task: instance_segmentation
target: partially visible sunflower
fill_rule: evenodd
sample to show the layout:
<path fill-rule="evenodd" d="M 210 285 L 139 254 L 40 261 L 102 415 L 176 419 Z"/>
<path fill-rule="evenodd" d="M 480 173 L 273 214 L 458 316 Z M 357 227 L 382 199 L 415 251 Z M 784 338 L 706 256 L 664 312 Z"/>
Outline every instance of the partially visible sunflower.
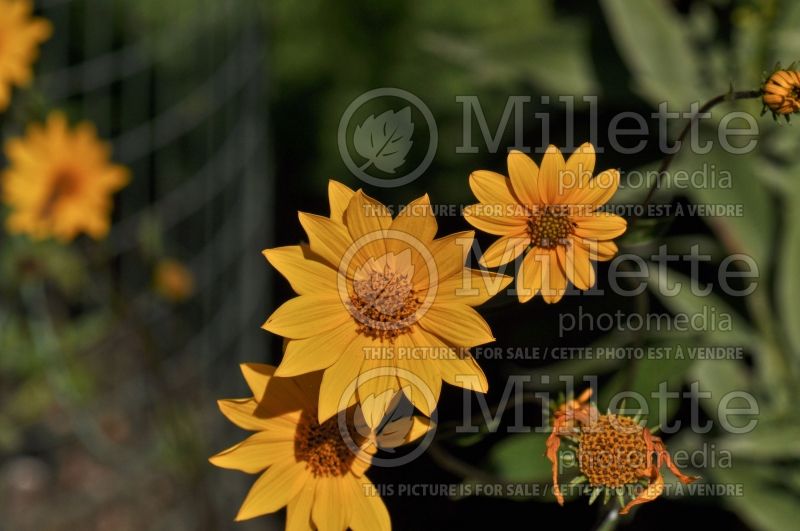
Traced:
<path fill-rule="evenodd" d="M 589 402 L 592 392 L 590 387 L 577 399 L 567 401 L 555 411 L 552 430 L 547 440 L 546 456 L 552 462 L 552 477 L 554 493 L 559 504 L 563 506 L 564 500 L 558 479 L 559 461 L 559 449 L 563 438 L 575 447 L 581 474 L 571 481 L 570 485 L 588 484 L 593 490 L 590 504 L 603 492 L 606 502 L 613 493 L 620 502 L 620 514 L 627 514 L 634 506 L 654 500 L 663 493 L 664 485 L 661 469 L 663 463 L 684 485 L 696 481 L 698 477 L 685 475 L 676 467 L 662 440 L 638 423 L 638 419 L 609 413 L 601 415 L 595 406 Z M 625 496 L 630 496 L 630 500 L 625 504 Z"/>
<path fill-rule="evenodd" d="M 773 117 L 784 116 L 788 121 L 789 115 L 800 112 L 800 71 L 794 70 L 793 65 L 786 69 L 778 69 L 771 74 L 764 83 L 762 87 L 762 100 L 764 107 L 764 112 L 768 109 L 773 113 Z"/>
<path fill-rule="evenodd" d="M 263 328 L 286 338 L 284 356 L 276 374 L 286 377 L 324 369 L 320 393 L 319 422 L 323 422 L 353 401 L 361 403 L 370 426 L 383 417 L 389 405 L 385 400 L 365 401 L 370 396 L 390 396 L 383 392 L 402 390 L 419 410 L 430 416 L 439 397 L 442 381 L 485 393 L 488 387 L 484 374 L 466 349 L 495 340 L 488 325 L 474 309 L 506 286 L 512 278 L 463 267 L 475 235 L 470 231 L 436 239 L 437 224 L 427 195 L 415 200 L 393 219 L 386 207 L 360 191 L 354 192 L 339 183 L 330 182 L 331 217 L 300 213 L 300 221 L 309 238 L 309 245 L 283 247 L 263 251 L 269 262 L 285 276 L 299 296 L 286 302 L 269 317 Z M 357 392 L 347 391 L 353 383 Z"/>
<path fill-rule="evenodd" d="M 242 364 L 241 369 L 253 396 L 249 398 L 222 400 L 218 402 L 222 413 L 237 426 L 255 433 L 242 442 L 210 458 L 211 463 L 220 467 L 260 475 L 242 505 L 235 520 L 240 521 L 275 512 L 287 506 L 286 530 L 325 529 L 337 531 L 349 528 L 357 531 L 387 530 L 391 528 L 389 514 L 374 485 L 365 475 L 375 448 L 355 432 L 356 411 L 349 411 L 344 423 L 339 416 L 319 424 L 316 410 L 321 374 L 315 373 L 293 378 L 277 377 L 273 366 L 258 364 Z M 426 434 L 430 428 L 425 418 L 414 417 L 400 425 L 402 436 L 388 423 L 384 429 L 392 433 L 393 445 L 409 443 Z"/>
<path fill-rule="evenodd" d="M 109 231 L 112 206 L 112 194 L 125 186 L 129 180 L 128 169 L 110 162 L 110 146 L 98 139 L 94 126 L 87 122 L 80 123 L 74 129 L 70 128 L 64 115 L 58 112 L 50 113 L 45 125 L 29 125 L 25 137 L 8 140 L 4 149 L 10 165 L 2 174 L 3 201 L 12 209 L 7 221 L 7 230 L 12 233 L 24 233 L 35 239 L 54 237 L 63 241 L 70 241 L 83 232 L 96 239 L 104 238 Z"/>
<path fill-rule="evenodd" d="M 479 203 L 467 207 L 464 214 L 467 221 L 479 230 L 501 236 L 484 253 L 480 262 L 487 267 L 499 267 L 525 254 L 515 280 L 519 302 L 526 302 L 540 292 L 546 303 L 555 303 L 564 296 L 568 280 L 581 290 L 591 289 L 595 282 L 595 272 L 591 262 L 609 260 L 617 253 L 617 246 L 612 240 L 625 232 L 627 225 L 622 216 L 598 210 L 617 192 L 620 176 L 618 170 L 609 169 L 592 178 L 595 162 L 595 152 L 592 144 L 584 143 L 566 162 L 556 146 L 549 146 L 539 167 L 529 156 L 513 149 L 507 159 L 509 177 L 489 171 L 481 170 L 471 173 L 469 184 Z"/>
<path fill-rule="evenodd" d="M 12 86 L 23 87 L 29 85 L 32 79 L 31 65 L 37 58 L 39 45 L 50 37 L 52 33 L 52 27 L 49 21 L 36 17 L 31 17 L 32 5 L 31 0 L 0 0 L 0 111 L 6 110 L 10 101 Z"/>

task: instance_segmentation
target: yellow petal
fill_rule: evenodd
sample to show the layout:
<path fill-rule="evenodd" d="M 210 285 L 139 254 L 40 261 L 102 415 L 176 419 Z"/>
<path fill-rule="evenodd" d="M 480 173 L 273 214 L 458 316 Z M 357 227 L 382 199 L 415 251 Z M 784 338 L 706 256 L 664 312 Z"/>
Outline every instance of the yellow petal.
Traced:
<path fill-rule="evenodd" d="M 495 235 L 499 235 L 522 234 L 527 228 L 528 217 L 523 212 L 516 208 L 500 208 L 479 203 L 464 208 L 464 217 L 469 224 L 478 229 L 484 232 Z"/>
<path fill-rule="evenodd" d="M 563 176 L 566 166 L 563 156 L 559 150 L 554 145 L 549 145 L 542 159 L 538 182 L 539 196 L 543 204 L 552 205 L 559 204 L 564 191 L 564 185 Z"/>
<path fill-rule="evenodd" d="M 523 203 L 529 207 L 533 207 L 541 203 L 538 190 L 540 175 L 540 170 L 532 159 L 527 155 L 517 150 L 511 150 L 508 155 L 507 159 L 507 163 L 511 184 L 516 197 Z"/>
<path fill-rule="evenodd" d="M 459 347 L 470 347 L 494 341 L 491 330 L 485 320 L 472 308 L 463 304 L 453 303 L 437 303 L 430 306 L 421 317 L 419 324 L 425 329 L 445 341 L 446 344 Z"/>
<path fill-rule="evenodd" d="M 261 401 L 269 380 L 275 374 L 275 367 L 267 364 L 248 363 L 244 363 L 239 365 L 242 374 L 256 401 Z"/>
<path fill-rule="evenodd" d="M 286 505 L 298 492 L 301 487 L 306 476 L 305 468 L 306 462 L 296 462 L 292 459 L 274 464 L 261 475 L 251 488 L 235 520 L 240 521 L 275 512 Z"/>
<path fill-rule="evenodd" d="M 400 418 L 387 423 L 381 430 L 377 438 L 378 446 L 382 449 L 392 449 L 412 442 L 426 435 L 432 429 L 432 421 L 428 418 L 415 415 L 411 415 L 413 416 Z"/>
<path fill-rule="evenodd" d="M 542 284 L 541 291 L 543 298 L 546 303 L 556 303 L 562 298 L 566 290 L 567 280 L 566 275 L 559 263 L 556 250 L 549 250 L 549 258 L 544 260 L 542 266 Z"/>
<path fill-rule="evenodd" d="M 383 204 L 367 196 L 360 189 L 354 195 L 344 214 L 344 221 L 352 240 L 357 243 L 359 254 L 363 254 L 368 257 L 378 258 L 386 254 L 387 250 L 385 242 L 385 230 L 391 226 L 391 214 Z"/>
<path fill-rule="evenodd" d="M 362 477 L 348 483 L 350 494 L 349 499 L 352 504 L 352 514 L 349 525 L 353 531 L 391 531 L 391 523 L 389 514 L 375 487 L 368 478 Z"/>
<path fill-rule="evenodd" d="M 287 342 L 283 357 L 276 373 L 278 376 L 289 377 L 328 368 L 337 361 L 350 343 L 354 340 L 357 333 L 354 322 L 347 322 L 334 328 L 307 338 L 291 340 Z"/>
<path fill-rule="evenodd" d="M 330 208 L 330 218 L 335 221 L 342 222 L 344 213 L 348 205 L 354 194 L 354 191 L 345 185 L 335 180 L 329 180 L 328 189 L 328 193 Z"/>
<path fill-rule="evenodd" d="M 620 172 L 615 169 L 610 169 L 602 172 L 594 178 L 589 180 L 579 189 L 571 190 L 565 200 L 566 203 L 580 207 L 598 207 L 604 205 L 611 199 L 618 189 L 620 181 Z M 583 208 L 582 214 L 588 214 L 587 209 Z"/>
<path fill-rule="evenodd" d="M 310 248 L 306 246 L 295 245 L 264 250 L 263 253 L 266 258 L 290 283 L 294 291 L 301 295 L 310 295 L 328 293 L 335 293 L 337 285 L 337 271 L 329 265 L 315 259 L 311 253 Z"/>
<path fill-rule="evenodd" d="M 223 468 L 237 470 L 252 474 L 260 472 L 270 466 L 283 461 L 294 461 L 294 433 L 279 431 L 259 431 L 244 441 L 210 458 L 209 461 L 216 466 Z"/>
<path fill-rule="evenodd" d="M 570 188 L 577 189 L 581 189 L 592 177 L 596 162 L 595 149 L 591 143 L 587 142 L 579 147 L 566 161 L 566 171 L 574 185 Z"/>
<path fill-rule="evenodd" d="M 266 420 L 255 416 L 255 412 L 258 404 L 254 399 L 224 399 L 217 402 L 220 410 L 225 417 L 236 425 L 243 429 L 251 431 L 259 431 L 265 429 L 266 425 Z"/>
<path fill-rule="evenodd" d="M 316 487 L 316 480 L 310 479 L 304 482 L 297 495 L 289 501 L 287 508 L 286 527 L 286 531 L 313 531 L 313 524 L 311 515 Z"/>
<path fill-rule="evenodd" d="M 613 213 L 601 212 L 597 212 L 590 215 L 574 217 L 573 220 L 577 225 L 574 231 L 575 235 L 588 240 L 607 240 L 615 238 L 623 234 L 627 227 L 627 223 L 625 219 Z"/>
<path fill-rule="evenodd" d="M 425 195 L 411 202 L 399 212 L 396 218 L 391 222 L 390 229 L 396 231 L 410 235 L 412 238 L 420 240 L 425 244 L 429 244 L 435 237 L 437 230 L 437 223 L 427 193 Z M 389 242 L 389 251 L 398 248 L 397 244 L 398 242 L 390 237 Z M 401 250 L 408 247 L 407 243 L 399 246 Z"/>
<path fill-rule="evenodd" d="M 267 319 L 262 328 L 278 335 L 293 339 L 307 338 L 343 325 L 349 321 L 352 321 L 352 317 L 339 297 L 338 294 L 321 296 L 317 295 L 302 295 L 289 300 L 283 304 Z"/>
<path fill-rule="evenodd" d="M 392 401 L 400 387 L 397 377 L 396 364 L 394 360 L 366 359 L 361 366 L 358 382 L 358 399 L 362 409 L 362 413 L 368 426 L 372 428 L 377 428 L 386 414 Z"/>
<path fill-rule="evenodd" d="M 462 274 L 453 276 L 438 285 L 436 296 L 436 301 L 447 302 L 455 302 L 475 307 L 480 305 L 507 287 L 514 278 L 493 272 L 470 269 L 463 269 Z"/>
<path fill-rule="evenodd" d="M 536 248 L 527 253 L 522 262 L 516 278 L 516 289 L 518 298 L 521 303 L 525 303 L 534 297 L 539 291 L 543 283 L 543 277 L 545 269 L 545 262 L 549 260 L 549 252 Z"/>
<path fill-rule="evenodd" d="M 587 240 L 576 237 L 572 239 L 579 245 L 586 249 L 589 254 L 591 260 L 598 261 L 607 261 L 612 259 L 618 252 L 618 246 L 612 241 L 599 241 Z"/>
<path fill-rule="evenodd" d="M 308 235 L 311 251 L 326 261 L 337 271 L 340 266 L 341 260 L 353 242 L 345 225 L 321 216 L 300 212 L 298 216 L 301 224 Z"/>
<path fill-rule="evenodd" d="M 514 194 L 510 179 L 498 173 L 484 170 L 478 170 L 469 175 L 469 183 L 470 187 L 478 201 L 484 204 L 491 205 L 512 205 L 520 202 Z"/>
<path fill-rule="evenodd" d="M 316 489 L 312 511 L 312 520 L 320 531 L 341 531 L 347 528 L 350 517 L 350 510 L 353 496 L 349 488 L 345 488 L 348 480 L 337 477 L 321 477 L 316 480 Z"/>
<path fill-rule="evenodd" d="M 527 248 L 530 243 L 530 238 L 521 234 L 503 236 L 495 241 L 483 254 L 480 259 L 480 264 L 485 267 L 492 268 L 505 264 L 514 260 Z"/>
<path fill-rule="evenodd" d="M 587 290 L 593 286 L 595 281 L 595 272 L 590 259 L 588 251 L 581 246 L 572 244 L 569 248 L 562 246 L 557 247 L 557 251 L 559 262 L 567 277 L 578 289 Z"/>
<path fill-rule="evenodd" d="M 433 264 L 424 263 L 421 267 L 415 267 L 413 283 L 416 288 L 427 288 L 431 282 L 438 284 L 461 272 L 464 267 L 465 261 L 474 241 L 474 231 L 464 231 L 434 240 L 428 247 L 430 254 L 433 258 Z"/>
<path fill-rule="evenodd" d="M 359 333 L 355 339 L 342 354 L 338 361 L 324 371 L 319 393 L 319 403 L 318 419 L 321 424 L 356 401 L 356 382 L 365 358 L 365 350 L 371 346 L 371 341 Z"/>
<path fill-rule="evenodd" d="M 486 393 L 488 390 L 488 382 L 484 373 L 473 357 L 468 352 L 459 357 L 440 361 L 439 369 L 442 379 L 449 384 L 471 390 L 477 392 Z"/>

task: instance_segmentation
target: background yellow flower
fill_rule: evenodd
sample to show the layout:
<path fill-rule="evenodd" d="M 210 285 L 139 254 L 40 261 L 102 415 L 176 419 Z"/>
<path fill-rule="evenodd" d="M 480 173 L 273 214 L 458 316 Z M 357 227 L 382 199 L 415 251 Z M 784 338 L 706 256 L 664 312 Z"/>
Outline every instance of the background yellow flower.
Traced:
<path fill-rule="evenodd" d="M 0 0 L 0 111 L 6 110 L 10 101 L 12 86 L 22 87 L 30 84 L 32 77 L 31 65 L 37 59 L 39 44 L 49 38 L 52 33 L 52 26 L 47 20 L 36 17 L 31 17 L 32 5 L 31 0 Z"/>
<path fill-rule="evenodd" d="M 9 232 L 26 234 L 35 239 L 54 237 L 63 241 L 73 240 L 79 233 L 85 233 L 96 239 L 104 238 L 109 231 L 112 206 L 112 194 L 126 185 L 129 180 L 129 171 L 124 167 L 110 162 L 110 146 L 99 140 L 92 124 L 84 121 L 71 130 L 64 115 L 54 111 L 43 125 L 30 125 L 24 137 L 10 140 L 5 144 L 5 152 L 11 165 L 2 174 L 3 201 L 12 209 L 6 223 Z"/>

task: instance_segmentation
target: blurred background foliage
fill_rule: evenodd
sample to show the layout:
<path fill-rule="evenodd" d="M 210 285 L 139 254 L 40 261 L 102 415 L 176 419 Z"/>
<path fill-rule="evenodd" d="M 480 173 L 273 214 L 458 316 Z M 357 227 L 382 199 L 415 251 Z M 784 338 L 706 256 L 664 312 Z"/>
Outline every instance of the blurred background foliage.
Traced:
<path fill-rule="evenodd" d="M 514 145 L 513 126 L 508 127 L 495 154 L 486 150 L 476 123 L 471 129 L 479 154 L 458 153 L 465 125 L 459 95 L 477 96 L 493 132 L 510 95 L 531 96 L 524 127 L 527 145 L 580 143 L 590 136 L 590 108 L 581 97 L 598 96 L 598 169 L 654 170 L 660 158 L 655 117 L 646 150 L 633 156 L 608 149 L 608 124 L 621 111 L 650 116 L 664 100 L 675 113 L 731 89 L 756 89 L 776 61 L 800 60 L 800 4 L 791 0 L 511 0 L 498 5 L 474 2 L 390 0 L 377 1 L 41 0 L 36 9 L 56 26 L 53 38 L 43 46 L 34 87 L 17 93 L 2 122 L 3 139 L 15 136 L 54 107 L 66 110 L 72 121 L 91 120 L 114 145 L 114 159 L 132 168 L 133 181 L 117 198 L 114 230 L 106 242 L 77 241 L 69 247 L 3 235 L 0 261 L 0 529 L 269 529 L 281 526 L 281 515 L 235 526 L 231 520 L 252 478 L 210 468 L 207 457 L 241 437 L 216 411 L 215 398 L 246 394 L 236 366 L 240 361 L 279 362 L 281 342 L 258 328 L 265 316 L 291 292 L 260 258 L 261 249 L 304 239 L 295 211 L 327 212 L 326 181 L 333 177 L 395 206 L 427 192 L 437 205 L 472 203 L 466 177 L 476 168 L 505 172 L 505 146 Z M 665 438 L 671 451 L 702 449 L 710 456 L 731 451 L 733 467 L 710 462 L 696 470 L 706 482 L 743 484 L 744 496 L 667 498 L 638 509 L 631 528 L 666 529 L 703 520 L 731 529 L 790 530 L 800 517 L 800 417 L 795 409 L 800 355 L 800 142 L 796 129 L 760 118 L 757 150 L 745 155 L 728 154 L 716 143 L 718 122 L 727 110 L 760 113 L 759 101 L 720 105 L 700 128 L 701 139 L 716 142 L 705 156 L 682 150 L 671 170 L 731 172 L 732 188 L 679 189 L 666 183 L 655 202 L 742 205 L 743 217 L 647 219 L 622 242 L 622 251 L 648 258 L 663 243 L 674 253 L 685 253 L 695 244 L 713 259 L 700 267 L 701 280 L 717 283 L 713 297 L 659 296 L 657 276 L 642 296 L 567 297 L 553 308 L 536 299 L 522 307 L 502 297 L 484 309 L 500 347 L 675 346 L 743 346 L 744 360 L 480 360 L 490 380 L 489 406 L 499 405 L 508 375 L 529 374 L 534 380 L 525 394 L 525 420 L 532 426 L 542 422 L 533 391 L 562 391 L 558 376 L 600 376 L 600 408 L 619 389 L 651 394 L 665 380 L 671 390 L 689 390 L 693 381 L 715 398 L 701 401 L 703 415 L 717 424 L 706 435 L 684 430 Z M 403 88 L 419 96 L 435 115 L 440 143 L 434 162 L 420 179 L 397 190 L 365 186 L 348 173 L 338 152 L 337 131 L 344 108 L 363 91 L 382 86 Z M 548 482 L 542 434 L 508 434 L 503 427 L 515 421 L 512 410 L 501 416 L 497 433 L 453 434 L 462 416 L 463 391 L 448 387 L 441 396 L 439 437 L 424 456 L 402 469 L 378 469 L 371 473 L 376 483 Z M 435 496 L 386 498 L 396 529 L 482 527 L 506 518 L 589 529 L 604 512 L 580 499 L 560 509 L 551 497 L 451 499 Z M 559 338 L 559 318 L 584 312 L 732 314 L 734 331 L 586 331 Z M 717 398 L 733 390 L 753 393 L 760 407 L 758 429 L 747 435 L 726 434 L 718 425 Z M 740 252 L 752 256 L 760 268 L 758 290 L 746 297 L 729 297 L 718 290 L 717 272 L 723 257 Z M 190 295 L 176 299 L 164 297 L 155 274 L 165 259 L 185 265 L 192 278 Z M 618 204 L 641 202 L 649 182 L 619 190 Z M 671 400 L 668 418 L 689 422 L 690 400 Z M 461 217 L 441 217 L 440 234 L 469 228 Z M 688 263 L 675 263 L 667 280 L 687 283 Z M 550 113 L 549 138 L 544 140 L 534 113 Z M 566 95 L 577 96 L 573 124 L 565 119 Z M 600 288 L 607 288 L 607 264 L 599 264 Z M 425 142 L 415 142 L 409 159 L 420 158 Z"/>

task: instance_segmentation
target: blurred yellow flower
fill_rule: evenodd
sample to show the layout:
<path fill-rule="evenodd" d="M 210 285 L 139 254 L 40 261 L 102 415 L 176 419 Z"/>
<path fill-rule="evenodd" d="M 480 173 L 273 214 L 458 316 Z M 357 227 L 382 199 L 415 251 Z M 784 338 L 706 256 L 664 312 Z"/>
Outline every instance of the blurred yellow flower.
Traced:
<path fill-rule="evenodd" d="M 597 210 L 611 198 L 618 188 L 620 175 L 616 169 L 607 170 L 592 178 L 596 157 L 593 146 L 585 142 L 566 162 L 556 146 L 549 146 L 539 167 L 529 156 L 513 149 L 507 159 L 509 177 L 486 170 L 475 171 L 469 176 L 470 187 L 480 203 L 465 208 L 465 218 L 471 225 L 487 233 L 501 236 L 482 255 L 481 264 L 487 267 L 499 267 L 525 254 L 515 280 L 519 301 L 525 303 L 540 291 L 545 302 L 556 303 L 566 293 L 567 279 L 580 289 L 588 289 L 595 284 L 595 273 L 591 261 L 610 260 L 617 252 L 617 247 L 612 240 L 625 232 L 627 225 L 623 218 L 615 214 Z"/>
<path fill-rule="evenodd" d="M 606 500 L 614 492 L 622 502 L 626 494 L 630 494 L 632 499 L 626 504 L 621 504 L 620 514 L 627 514 L 633 506 L 654 500 L 663 493 L 664 483 L 660 470 L 663 462 L 682 483 L 690 483 L 696 481 L 698 477 L 684 475 L 675 465 L 662 440 L 653 434 L 635 419 L 610 413 L 602 415 L 589 401 L 592 393 L 588 388 L 578 399 L 566 402 L 555 412 L 552 431 L 548 437 L 546 456 L 551 461 L 554 493 L 559 504 L 563 505 L 564 500 L 558 480 L 559 462 L 558 454 L 562 437 L 577 445 L 576 453 L 581 474 L 572 481 L 571 486 L 586 483 L 594 489 L 591 501 L 604 491 Z"/>
<path fill-rule="evenodd" d="M 194 276 L 191 271 L 185 265 L 179 261 L 174 259 L 162 259 L 156 266 L 154 274 L 154 283 L 156 292 L 167 301 L 176 302 L 181 302 L 191 297 L 194 292 Z"/>
<path fill-rule="evenodd" d="M 35 239 L 54 237 L 62 241 L 72 240 L 83 231 L 97 240 L 105 237 L 109 231 L 112 206 L 112 194 L 126 185 L 129 180 L 129 171 L 124 167 L 110 162 L 110 146 L 98 139 L 94 126 L 85 121 L 71 130 L 64 115 L 58 112 L 50 113 L 45 125 L 29 125 L 25 137 L 8 140 L 5 145 L 5 152 L 10 164 L 2 175 L 3 201 L 12 209 L 5 225 L 10 233 L 24 233 Z"/>
<path fill-rule="evenodd" d="M 765 106 L 771 110 L 774 115 L 787 115 L 800 112 L 800 72 L 792 70 L 776 70 L 767 80 L 764 84 L 762 89 L 763 95 L 762 99 Z"/>
<path fill-rule="evenodd" d="M 10 102 L 12 86 L 23 87 L 29 85 L 32 79 L 31 66 L 38 56 L 38 46 L 52 35 L 52 27 L 48 20 L 36 17 L 31 17 L 32 5 L 31 0 L 0 0 L 0 111 L 5 110 Z"/>
<path fill-rule="evenodd" d="M 387 530 L 391 528 L 389 514 L 374 485 L 364 474 L 370 466 L 375 447 L 361 444 L 367 440 L 353 433 L 355 414 L 350 414 L 340 426 L 339 416 L 319 424 L 316 411 L 320 380 L 320 372 L 293 378 L 277 377 L 273 366 L 258 364 L 245 364 L 240 367 L 253 394 L 252 398 L 221 400 L 219 404 L 222 413 L 237 426 L 256 433 L 243 441 L 209 459 L 214 465 L 253 474 L 261 473 L 242 505 L 235 520 L 239 521 L 275 512 L 286 505 L 287 511 L 286 529 L 297 530 L 320 528 L 337 531 L 349 528 L 356 530 Z M 410 423 L 402 423 L 402 444 L 412 442 L 429 431 L 428 424 L 415 416 Z"/>
<path fill-rule="evenodd" d="M 339 183 L 330 183 L 331 218 L 302 213 L 298 214 L 311 244 L 264 250 L 264 255 L 300 295 L 279 307 L 262 327 L 286 338 L 284 357 L 277 371 L 280 376 L 291 376 L 324 369 L 319 406 L 319 422 L 323 422 L 354 401 L 361 403 L 370 426 L 383 417 L 388 407 L 387 400 L 366 400 L 370 397 L 391 397 L 384 392 L 402 389 L 411 402 L 427 416 L 435 408 L 443 382 L 482 392 L 488 390 L 485 375 L 466 349 L 495 340 L 488 325 L 474 309 L 510 283 L 510 277 L 463 267 L 475 235 L 470 231 L 436 239 L 437 225 L 428 197 L 424 195 L 401 210 L 394 220 L 385 206 L 359 191 L 353 192 Z"/>

